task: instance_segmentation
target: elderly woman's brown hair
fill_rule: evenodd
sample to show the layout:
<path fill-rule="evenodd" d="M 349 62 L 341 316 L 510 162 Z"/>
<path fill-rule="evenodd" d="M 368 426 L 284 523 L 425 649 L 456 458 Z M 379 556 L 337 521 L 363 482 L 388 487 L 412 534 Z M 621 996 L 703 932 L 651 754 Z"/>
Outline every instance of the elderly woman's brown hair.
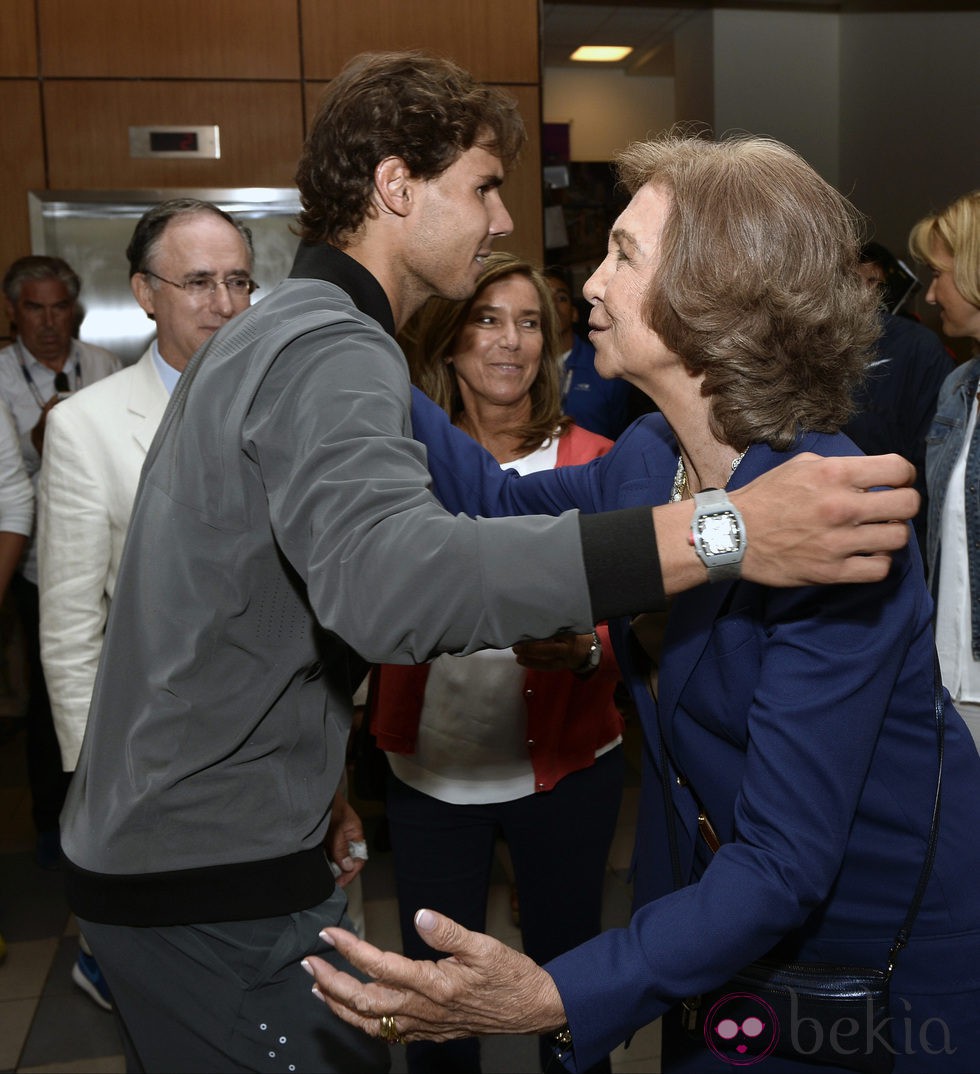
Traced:
<path fill-rule="evenodd" d="M 661 139 L 630 145 L 618 158 L 619 177 L 632 195 L 648 182 L 669 195 L 671 202 L 661 235 L 661 260 L 644 303 L 645 320 L 695 375 L 703 374 L 703 393 L 711 398 L 711 430 L 720 439 L 740 450 L 757 441 L 785 451 L 801 431 L 835 432 L 847 421 L 878 330 L 874 296 L 857 274 L 860 234 L 856 210 L 796 153 L 780 143 L 754 136 L 715 141 L 675 132 Z"/>
<path fill-rule="evenodd" d="M 463 302 L 432 297 L 406 325 L 399 338 L 407 357 L 413 383 L 445 410 L 454 424 L 464 409 L 454 366 L 448 362 L 463 326 L 482 294 L 490 285 L 513 275 L 523 276 L 533 284 L 538 296 L 541 310 L 542 352 L 539 371 L 530 388 L 531 414 L 529 421 L 513 430 L 523 454 L 535 450 L 551 437 L 563 435 L 571 421 L 561 413 L 561 397 L 558 323 L 550 288 L 538 268 L 529 261 L 510 253 L 496 252 L 488 256 L 472 297 Z"/>

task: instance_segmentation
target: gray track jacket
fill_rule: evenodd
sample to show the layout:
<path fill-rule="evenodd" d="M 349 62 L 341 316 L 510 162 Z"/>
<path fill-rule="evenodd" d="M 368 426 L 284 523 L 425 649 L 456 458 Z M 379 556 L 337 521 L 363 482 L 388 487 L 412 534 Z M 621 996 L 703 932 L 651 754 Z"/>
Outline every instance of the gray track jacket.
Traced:
<path fill-rule="evenodd" d="M 333 883 L 321 847 L 344 760 L 351 708 L 351 660 L 421 662 L 439 651 L 467 652 L 568 629 L 587 633 L 594 624 L 586 562 L 578 515 L 476 520 L 447 514 L 430 494 L 424 447 L 411 438 L 409 378 L 382 288 L 362 266 L 330 247 L 302 246 L 291 278 L 216 335 L 184 372 L 147 459 L 123 557 L 84 744 L 61 824 L 72 907 L 84 919 L 136 925 L 191 923 L 272 916 L 314 906 L 329 894 Z M 641 512 L 644 538 L 616 548 L 623 518 L 610 515 L 603 572 L 656 574 L 649 512 Z"/>

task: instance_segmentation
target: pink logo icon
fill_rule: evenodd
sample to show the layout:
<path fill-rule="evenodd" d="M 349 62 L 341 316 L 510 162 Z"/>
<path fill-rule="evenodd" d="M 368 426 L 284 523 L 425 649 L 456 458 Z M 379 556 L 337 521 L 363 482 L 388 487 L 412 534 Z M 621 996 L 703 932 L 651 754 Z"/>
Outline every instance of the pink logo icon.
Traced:
<path fill-rule="evenodd" d="M 722 996 L 709 1010 L 704 1023 L 704 1038 L 710 1050 L 721 1059 L 734 1066 L 747 1066 L 759 1062 L 773 1052 L 779 1040 L 779 1025 L 774 1010 L 757 996 L 746 993 L 733 992 Z"/>

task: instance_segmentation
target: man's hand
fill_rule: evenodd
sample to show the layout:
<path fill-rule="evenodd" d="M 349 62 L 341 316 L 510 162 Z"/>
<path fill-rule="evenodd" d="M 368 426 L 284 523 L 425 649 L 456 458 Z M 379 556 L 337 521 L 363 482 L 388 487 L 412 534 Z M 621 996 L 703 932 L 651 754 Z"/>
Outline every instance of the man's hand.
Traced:
<path fill-rule="evenodd" d="M 303 963 L 316 979 L 314 991 L 338 1016 L 372 1036 L 381 1036 L 381 1015 L 393 1016 L 395 1029 L 402 1040 L 445 1040 L 478 1034 L 499 1033 L 541 1033 L 560 1028 L 566 1020 L 560 997 L 551 976 L 524 955 L 486 935 L 468 931 L 450 919 L 424 908 L 415 915 L 416 928 L 427 944 L 451 956 L 436 962 L 410 960 L 392 952 L 383 952 L 341 928 L 326 928 L 320 935 L 374 982 L 366 984 L 311 955 Z"/>
<path fill-rule="evenodd" d="M 892 552 L 905 546 L 911 532 L 905 523 L 918 512 L 920 497 L 910 486 L 916 474 L 912 465 L 898 455 L 824 458 L 805 453 L 773 469 L 730 496 L 747 524 L 747 546 L 742 568 L 742 577 L 776 587 L 820 583 L 881 581 L 888 573 Z M 894 486 L 880 491 L 866 491 L 877 486 Z"/>
<path fill-rule="evenodd" d="M 338 790 L 333 801 L 330 821 L 324 844 L 329 859 L 341 871 L 336 877 L 336 882 L 339 887 L 345 887 L 354 879 L 363 868 L 367 859 L 366 845 L 362 821 L 342 792 Z M 352 853 L 351 844 L 359 853 Z"/>

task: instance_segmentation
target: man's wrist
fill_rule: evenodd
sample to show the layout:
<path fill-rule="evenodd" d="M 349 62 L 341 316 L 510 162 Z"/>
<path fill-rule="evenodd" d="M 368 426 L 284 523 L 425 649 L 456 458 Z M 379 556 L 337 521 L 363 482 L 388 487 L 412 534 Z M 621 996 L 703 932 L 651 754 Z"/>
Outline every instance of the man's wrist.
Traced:
<path fill-rule="evenodd" d="M 694 493 L 695 510 L 691 522 L 691 542 L 696 553 L 707 569 L 709 582 L 738 580 L 741 573 L 741 566 L 747 545 L 745 524 L 741 514 L 723 489 L 708 488 Z"/>

